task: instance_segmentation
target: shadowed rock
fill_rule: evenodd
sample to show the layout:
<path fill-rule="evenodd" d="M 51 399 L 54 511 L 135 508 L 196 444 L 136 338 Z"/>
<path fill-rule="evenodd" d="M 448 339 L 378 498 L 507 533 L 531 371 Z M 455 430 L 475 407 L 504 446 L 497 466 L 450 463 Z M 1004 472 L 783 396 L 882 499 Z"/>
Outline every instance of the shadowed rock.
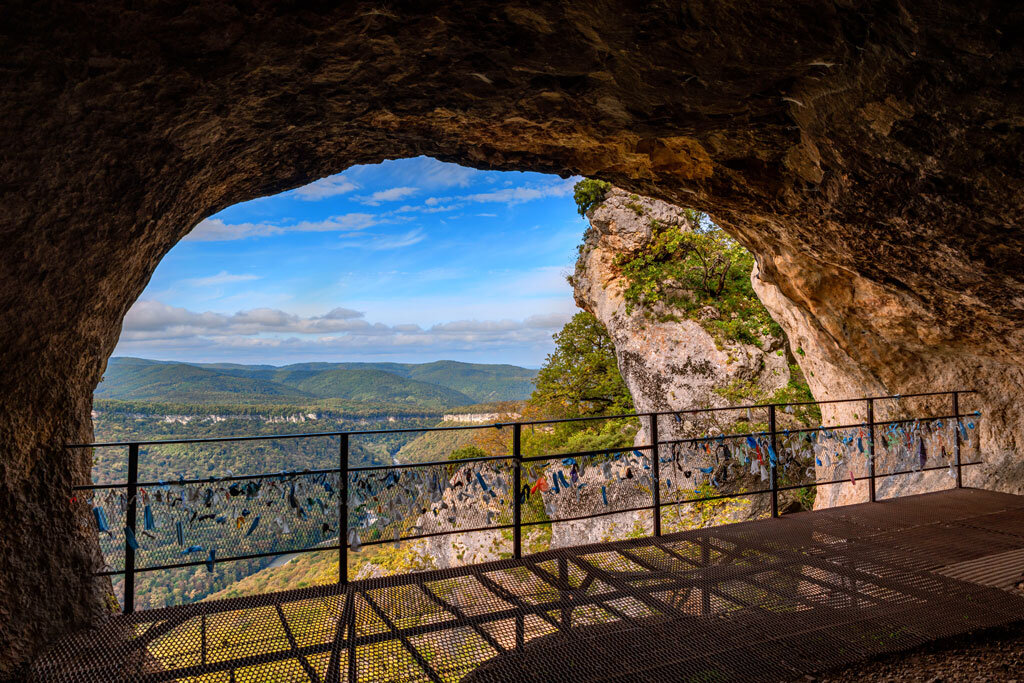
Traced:
<path fill-rule="evenodd" d="M 292 188 L 356 164 L 422 154 L 477 167 L 598 176 L 630 191 L 706 211 L 758 256 L 762 280 L 784 298 L 818 345 L 823 379 L 813 386 L 819 397 L 974 385 L 991 417 L 981 428 L 986 451 L 1019 449 L 1024 358 L 1024 292 L 1021 151 L 1021 9 L 1011 3 L 927 1 L 909 7 L 880 2 L 696 2 L 645 7 L 627 2 L 515 5 L 468 1 L 406 5 L 347 3 L 337 10 L 261 2 L 247 8 L 197 0 L 169 5 L 14 2 L 5 7 L 0 177 L 3 181 L 0 287 L 4 411 L 0 412 L 0 546 L 0 676 L 13 672 L 50 638 L 101 615 L 110 583 L 88 578 L 101 562 L 84 504 L 70 502 L 70 486 L 89 479 L 90 454 L 59 447 L 91 438 L 90 397 L 118 337 L 121 321 L 165 253 L 203 218 L 240 201 Z M 1019 486 L 1021 478 L 1009 472 L 1006 487 Z"/>

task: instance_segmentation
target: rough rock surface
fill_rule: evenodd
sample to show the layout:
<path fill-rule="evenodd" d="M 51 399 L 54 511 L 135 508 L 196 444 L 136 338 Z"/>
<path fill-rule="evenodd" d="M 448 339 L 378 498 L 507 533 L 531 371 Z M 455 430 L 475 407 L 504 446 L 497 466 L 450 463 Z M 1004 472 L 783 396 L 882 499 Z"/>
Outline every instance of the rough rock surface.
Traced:
<path fill-rule="evenodd" d="M 4 10 L 0 158 L 4 210 L 0 214 L 0 358 L 4 409 L 0 414 L 0 676 L 16 671 L 47 639 L 102 614 L 109 583 L 88 578 L 100 563 L 95 541 L 85 530 L 86 507 L 69 505 L 71 485 L 89 481 L 89 455 L 60 445 L 90 439 L 90 397 L 118 337 L 121 321 L 164 254 L 204 217 L 234 203 L 291 188 L 357 164 L 420 154 L 484 168 L 530 170 L 601 177 L 626 190 L 705 210 L 759 256 L 763 278 L 820 327 L 822 351 L 846 375 L 826 392 L 902 392 L 948 386 L 975 386 L 988 413 L 982 436 L 985 451 L 1020 450 L 1024 356 L 1023 179 L 1020 173 L 1024 110 L 1020 65 L 1024 60 L 1024 8 L 1008 2 L 745 0 L 653 4 L 624 2 L 500 3 L 459 0 L 443 3 L 307 5 L 186 0 L 176 3 L 13 1 Z"/>
<path fill-rule="evenodd" d="M 616 261 L 642 253 L 652 241 L 652 221 L 686 231 L 694 229 L 683 209 L 665 202 L 612 188 L 601 203 L 588 213 L 590 227 L 585 234 L 572 280 L 576 303 L 603 323 L 613 342 L 620 371 L 639 413 L 700 408 L 720 408 L 734 405 L 717 391 L 739 381 L 769 396 L 787 385 L 790 375 L 786 357 L 774 351 L 782 348 L 784 339 L 765 339 L 762 346 L 719 340 L 697 320 L 685 318 L 659 301 L 654 307 L 644 304 L 630 305 L 625 296 L 628 283 Z M 570 545 L 582 534 L 592 543 L 635 528 L 650 533 L 652 516 L 647 512 L 636 512 L 554 526 L 553 545 Z M 743 410 L 685 416 L 681 420 L 659 417 L 659 439 L 668 440 L 730 432 L 732 422 L 748 419 Z M 765 496 L 755 496 L 740 502 L 745 514 L 737 515 L 736 505 L 722 511 L 723 518 L 736 519 L 761 516 L 769 503 Z M 549 501 L 551 518 L 581 515 L 571 500 L 560 498 Z M 764 487 L 747 475 L 719 488 L 723 492 Z M 636 446 L 650 443 L 650 422 L 644 418 L 635 439 Z M 690 509 L 675 526 L 698 526 Z M 622 508 L 646 504 L 646 500 L 611 504 Z M 599 501 L 592 500 L 584 515 L 602 509 Z M 672 455 L 668 446 L 660 449 L 662 459 Z M 689 464 L 690 471 L 709 462 Z M 689 451 L 680 448 L 680 456 L 685 459 Z M 691 477 L 687 482 L 696 485 L 698 477 Z M 697 474 L 702 483 L 709 477 Z M 754 418 L 766 422 L 765 414 Z M 673 498 L 679 492 L 664 492 Z"/>
<path fill-rule="evenodd" d="M 966 417 L 964 423 L 976 422 L 981 444 L 973 430 L 962 448 L 962 462 L 984 461 L 982 465 L 963 468 L 964 485 L 1024 494 L 1024 458 L 1020 456 L 1018 406 L 1007 403 L 1007 397 L 1020 395 L 1021 384 L 1014 384 L 1013 369 L 996 370 L 996 360 L 985 361 L 991 372 L 975 367 L 979 374 L 973 377 L 964 369 L 964 363 L 979 362 L 969 349 L 958 355 L 935 349 L 930 373 L 897 353 L 897 349 L 868 342 L 878 362 L 876 372 L 837 343 L 837 337 L 852 321 L 840 319 L 825 303 L 863 295 L 866 323 L 879 327 L 908 324 L 890 298 L 872 298 L 862 291 L 874 288 L 862 280 L 855 282 L 853 291 L 831 291 L 831 287 L 847 288 L 849 283 L 806 272 L 796 286 L 819 297 L 815 315 L 788 298 L 775 283 L 767 279 L 758 265 L 751 276 L 756 293 L 786 333 L 793 352 L 817 401 L 837 399 L 977 387 L 981 393 L 960 395 L 959 408 L 961 414 L 983 409 L 982 418 Z M 950 488 L 956 484 L 951 471 L 940 470 L 879 478 L 876 488 L 879 499 Z M 874 401 L 874 418 L 880 421 L 922 416 L 949 417 L 952 413 L 951 396 Z M 868 501 L 870 492 L 864 481 L 819 487 L 814 507 L 827 507 Z M 822 404 L 823 425 L 859 424 L 867 419 L 867 402 Z M 867 475 L 866 463 L 858 458 L 833 466 L 816 466 L 818 481 L 845 481 L 853 465 L 855 477 Z M 907 469 L 906 462 L 882 450 L 876 451 L 876 473 L 898 472 Z M 977 383 L 982 377 L 998 383 L 992 386 Z M 930 384 L 917 378 L 930 375 Z M 891 381 L 881 381 L 880 376 L 893 377 Z"/>
<path fill-rule="evenodd" d="M 737 381 L 750 383 L 769 396 L 789 382 L 789 369 L 785 357 L 769 349 L 781 348 L 782 339 L 766 340 L 764 347 L 718 340 L 697 320 L 657 315 L 672 312 L 641 305 L 629 306 L 624 295 L 628 284 L 616 263 L 617 258 L 635 256 L 645 250 L 652 238 L 651 220 L 687 231 L 693 230 L 683 209 L 666 203 L 613 188 L 588 216 L 590 222 L 572 280 L 577 304 L 595 316 L 606 328 L 613 341 L 620 371 L 639 413 L 729 406 L 729 401 L 715 392 Z M 690 426 L 664 418 L 659 421 L 660 434 L 667 438 L 697 435 Z M 636 443 L 649 443 L 648 423 L 644 421 Z"/>

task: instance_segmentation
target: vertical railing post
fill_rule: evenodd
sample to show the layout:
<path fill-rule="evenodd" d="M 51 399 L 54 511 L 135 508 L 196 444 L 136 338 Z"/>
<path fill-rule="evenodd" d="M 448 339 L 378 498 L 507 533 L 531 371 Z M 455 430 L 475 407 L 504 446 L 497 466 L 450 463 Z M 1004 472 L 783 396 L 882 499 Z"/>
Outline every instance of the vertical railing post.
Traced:
<path fill-rule="evenodd" d="M 875 424 L 873 404 L 873 398 L 867 399 L 867 419 L 869 431 L 868 436 L 869 479 L 869 498 L 870 502 L 876 502 L 876 475 L 875 452 Z"/>
<path fill-rule="evenodd" d="M 125 524 L 131 531 L 131 536 L 137 538 L 137 518 L 138 466 L 139 446 L 136 442 L 129 445 L 127 482 L 127 500 Z M 128 614 L 134 612 L 135 574 L 135 550 L 130 544 L 126 533 L 125 552 L 124 580 L 123 584 L 124 594 L 123 613 Z"/>
<path fill-rule="evenodd" d="M 776 405 L 772 403 L 769 407 L 769 426 L 771 450 L 775 456 L 771 463 L 770 473 L 772 498 L 771 501 L 771 516 L 776 519 L 779 515 L 778 506 L 778 469 L 777 467 L 778 461 L 777 428 L 776 417 Z"/>
<path fill-rule="evenodd" d="M 522 518 L 522 503 L 521 499 L 522 481 L 521 423 L 515 422 L 513 426 L 513 434 L 512 453 L 514 461 L 513 511 L 513 557 L 519 560 L 522 556 L 521 528 Z"/>
<path fill-rule="evenodd" d="M 956 466 L 956 488 L 963 488 L 962 474 L 961 451 L 960 415 L 959 400 L 959 392 L 955 391 L 952 394 L 952 404 L 954 420 L 955 444 L 954 451 Z"/>
<path fill-rule="evenodd" d="M 661 519 L 660 474 L 659 442 L 657 413 L 650 413 L 651 462 L 652 498 L 653 532 L 654 536 L 659 538 L 662 534 Z"/>
<path fill-rule="evenodd" d="M 339 547 L 339 583 L 343 585 L 348 583 L 347 561 L 348 555 L 348 516 L 349 444 L 349 436 L 346 432 L 340 435 L 339 452 L 339 468 L 340 472 L 339 485 L 339 514 L 338 525 Z"/>

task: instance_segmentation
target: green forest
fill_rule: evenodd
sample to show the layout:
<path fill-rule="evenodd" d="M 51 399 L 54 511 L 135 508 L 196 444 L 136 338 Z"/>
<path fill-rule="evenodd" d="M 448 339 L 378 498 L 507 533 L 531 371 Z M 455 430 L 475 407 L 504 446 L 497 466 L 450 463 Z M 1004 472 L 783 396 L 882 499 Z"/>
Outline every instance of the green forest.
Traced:
<path fill-rule="evenodd" d="M 289 366 L 196 365 L 129 358 L 113 358 L 94 399 L 94 441 L 110 442 L 286 435 L 423 428 L 438 425 L 444 412 L 473 412 L 511 404 L 497 402 L 524 395 L 523 385 L 531 386 L 535 371 L 514 366 L 442 362 L 422 364 L 305 364 Z M 340 461 L 338 437 L 310 437 L 205 443 L 143 445 L 139 452 L 139 479 L 142 483 L 337 468 Z M 195 601 L 271 564 L 273 557 L 214 564 L 212 573 L 202 566 L 136 574 L 136 607 L 149 608 Z M 311 546 L 324 541 L 337 542 L 337 520 L 295 524 L 289 536 L 263 527 L 237 545 L 228 520 L 211 506 L 210 520 L 185 524 L 205 549 L 220 548 L 221 556 Z M 394 462 L 400 451 L 425 433 L 391 431 L 382 434 L 354 435 L 349 439 L 349 466 L 383 465 Z M 156 519 L 152 530 L 139 532 L 138 567 L 206 559 L 200 552 L 181 555 L 167 526 Z M 112 570 L 122 568 L 124 542 L 123 511 L 117 489 L 99 494 L 93 500 L 104 509 L 112 532 L 100 536 Z M 122 483 L 127 475 L 127 446 L 93 448 L 94 483 Z M 115 591 L 120 598 L 122 580 L 115 576 Z M 492 401 L 478 406 L 471 396 Z"/>
<path fill-rule="evenodd" d="M 491 365 L 442 361 L 420 364 L 380 363 L 307 363 L 282 366 L 219 364 L 191 364 L 118 357 L 110 360 L 102 380 L 95 392 L 96 399 L 191 404 L 231 404 L 341 407 L 345 402 L 367 402 L 438 410 L 484 402 L 525 399 L 531 394 L 535 371 L 511 365 Z"/>

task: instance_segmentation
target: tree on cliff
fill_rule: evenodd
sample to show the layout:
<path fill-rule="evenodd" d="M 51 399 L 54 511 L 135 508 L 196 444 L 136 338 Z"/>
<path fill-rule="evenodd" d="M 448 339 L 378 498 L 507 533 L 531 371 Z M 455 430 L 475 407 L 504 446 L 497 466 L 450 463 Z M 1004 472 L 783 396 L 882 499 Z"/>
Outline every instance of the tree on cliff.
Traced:
<path fill-rule="evenodd" d="M 530 405 L 547 408 L 561 415 L 613 414 L 633 411 L 632 399 L 619 371 L 612 341 L 603 325 L 591 313 L 579 312 L 553 338 L 556 343 L 555 351 L 549 354 L 536 379 L 536 388 L 530 400 Z"/>
<path fill-rule="evenodd" d="M 574 186 L 574 200 L 577 206 L 578 212 L 581 216 L 586 216 L 588 211 L 601 203 L 612 186 L 608 182 L 600 180 L 587 178 L 577 182 Z"/>

